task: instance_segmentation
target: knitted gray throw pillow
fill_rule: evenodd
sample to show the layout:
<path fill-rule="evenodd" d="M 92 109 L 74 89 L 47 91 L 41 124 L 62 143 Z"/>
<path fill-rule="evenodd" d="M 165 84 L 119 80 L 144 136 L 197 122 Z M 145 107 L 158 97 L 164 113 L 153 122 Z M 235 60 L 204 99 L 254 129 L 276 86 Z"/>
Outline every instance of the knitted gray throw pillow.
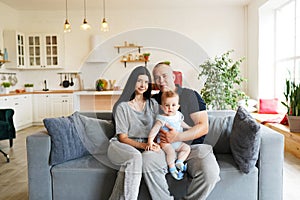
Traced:
<path fill-rule="evenodd" d="M 240 106 L 237 111 L 234 120 L 230 137 L 230 145 L 233 157 L 240 170 L 244 173 L 249 173 L 253 167 L 254 168 L 258 158 L 261 138 L 260 135 L 260 125 L 256 121 L 250 114 L 246 109 Z"/>

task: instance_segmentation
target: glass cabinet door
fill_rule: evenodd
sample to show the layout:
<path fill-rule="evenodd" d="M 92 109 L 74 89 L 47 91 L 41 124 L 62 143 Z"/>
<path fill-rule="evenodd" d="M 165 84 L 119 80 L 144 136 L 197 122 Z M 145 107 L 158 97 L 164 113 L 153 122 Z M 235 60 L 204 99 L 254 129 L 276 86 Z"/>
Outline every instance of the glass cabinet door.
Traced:
<path fill-rule="evenodd" d="M 28 36 L 29 59 L 29 66 L 31 67 L 36 66 L 40 66 L 42 65 L 41 60 L 41 37 L 39 35 L 35 35 L 33 36 Z"/>
<path fill-rule="evenodd" d="M 46 35 L 45 38 L 46 56 L 46 65 L 49 66 L 58 66 L 58 48 L 57 35 Z"/>
<path fill-rule="evenodd" d="M 25 65 L 25 48 L 24 35 L 22 34 L 17 34 L 17 52 L 18 50 L 17 55 L 17 64 L 20 68 L 20 66 L 24 67 Z"/>

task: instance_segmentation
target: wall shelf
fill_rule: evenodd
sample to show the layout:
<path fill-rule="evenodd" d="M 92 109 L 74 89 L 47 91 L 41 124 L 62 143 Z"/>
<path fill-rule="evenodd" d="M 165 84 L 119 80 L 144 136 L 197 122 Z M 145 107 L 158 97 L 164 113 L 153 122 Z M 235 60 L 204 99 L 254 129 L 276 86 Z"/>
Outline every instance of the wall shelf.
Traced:
<path fill-rule="evenodd" d="M 0 67 L 2 67 L 2 65 L 8 62 L 11 62 L 7 60 L 0 60 Z"/>
<path fill-rule="evenodd" d="M 120 62 L 124 63 L 124 67 L 126 68 L 126 63 L 131 63 L 140 62 L 144 62 L 145 64 L 145 68 L 147 66 L 147 62 L 149 62 L 149 60 L 128 60 L 130 61 L 121 60 Z"/>
<path fill-rule="evenodd" d="M 143 48 L 143 46 L 135 45 L 129 45 L 125 46 L 113 46 L 118 49 L 118 53 L 120 53 L 120 49 L 123 48 L 137 48 L 139 53 L 141 52 L 141 48 Z"/>

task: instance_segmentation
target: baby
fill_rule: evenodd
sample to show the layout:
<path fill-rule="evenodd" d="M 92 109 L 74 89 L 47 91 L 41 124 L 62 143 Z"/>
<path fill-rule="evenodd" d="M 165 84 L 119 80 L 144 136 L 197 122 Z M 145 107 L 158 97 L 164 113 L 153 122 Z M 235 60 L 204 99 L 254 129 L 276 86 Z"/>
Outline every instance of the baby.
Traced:
<path fill-rule="evenodd" d="M 151 149 L 152 146 L 155 145 L 154 140 L 156 136 L 161 128 L 168 130 L 168 128 L 164 125 L 167 123 L 179 132 L 183 132 L 183 128 L 188 129 L 191 127 L 184 122 L 184 117 L 181 112 L 178 111 L 179 107 L 180 107 L 179 102 L 179 98 L 178 94 L 172 91 L 167 91 L 162 93 L 161 100 L 161 108 L 165 114 L 160 114 L 156 116 L 156 121 L 149 134 L 148 139 L 148 149 Z M 161 148 L 166 152 L 166 158 L 170 172 L 175 179 L 179 180 L 183 179 L 184 173 L 187 169 L 187 165 L 183 163 L 189 155 L 190 151 L 190 146 L 183 142 L 175 142 L 171 144 L 169 143 L 160 143 Z M 176 161 L 176 153 L 178 156 Z"/>

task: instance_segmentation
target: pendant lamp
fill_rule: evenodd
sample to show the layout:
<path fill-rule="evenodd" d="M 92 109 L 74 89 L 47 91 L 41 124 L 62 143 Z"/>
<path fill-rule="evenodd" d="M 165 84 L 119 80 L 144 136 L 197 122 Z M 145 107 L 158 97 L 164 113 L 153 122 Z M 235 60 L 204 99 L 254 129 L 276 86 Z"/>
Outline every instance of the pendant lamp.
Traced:
<path fill-rule="evenodd" d="M 86 0 L 84 0 L 84 18 L 83 23 L 80 27 L 81 30 L 87 30 L 91 28 L 91 27 L 88 23 L 86 19 Z"/>
<path fill-rule="evenodd" d="M 103 10 L 104 16 L 102 20 L 101 27 L 101 31 L 106 32 L 110 31 L 109 30 L 109 26 L 106 19 L 105 14 L 105 0 L 103 0 Z"/>
<path fill-rule="evenodd" d="M 68 20 L 68 10 L 67 12 L 68 9 L 67 4 L 68 6 L 67 0 L 66 1 L 66 17 L 64 25 L 64 32 L 70 32 L 71 30 L 71 26 Z"/>

